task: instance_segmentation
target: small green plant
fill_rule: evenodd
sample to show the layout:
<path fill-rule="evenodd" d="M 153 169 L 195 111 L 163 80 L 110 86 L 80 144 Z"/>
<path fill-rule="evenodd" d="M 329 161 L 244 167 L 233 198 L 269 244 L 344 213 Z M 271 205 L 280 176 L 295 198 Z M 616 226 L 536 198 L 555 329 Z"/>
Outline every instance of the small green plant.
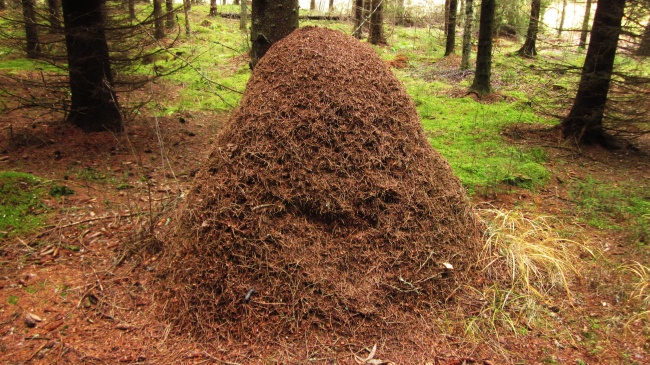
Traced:
<path fill-rule="evenodd" d="M 87 167 L 83 169 L 78 171 L 76 175 L 79 179 L 83 180 L 92 181 L 98 181 L 107 179 L 107 174 L 99 171 L 91 167 Z"/>
<path fill-rule="evenodd" d="M 58 197 L 72 195 L 75 193 L 72 189 L 64 185 L 53 184 L 50 188 L 49 193 L 49 195 L 56 197 Z"/>
<path fill-rule="evenodd" d="M 45 221 L 47 209 L 42 202 L 44 191 L 41 180 L 33 175 L 9 171 L 0 171 L 0 237 L 10 234 L 18 234 L 28 232 L 34 229 L 40 225 Z"/>
<path fill-rule="evenodd" d="M 19 298 L 18 296 L 12 295 L 10 296 L 9 296 L 7 300 L 8 304 L 13 305 L 17 305 Z"/>

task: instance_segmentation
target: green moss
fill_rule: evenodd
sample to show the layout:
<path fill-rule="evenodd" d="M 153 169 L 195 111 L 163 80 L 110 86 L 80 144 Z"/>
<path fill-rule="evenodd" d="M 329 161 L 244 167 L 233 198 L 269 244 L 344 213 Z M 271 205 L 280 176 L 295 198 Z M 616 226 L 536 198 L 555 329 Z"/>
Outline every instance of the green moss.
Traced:
<path fill-rule="evenodd" d="M 43 224 L 46 218 L 47 209 L 42 202 L 42 198 L 45 194 L 45 190 L 40 179 L 30 174 L 8 171 L 0 171 L 0 237 L 12 234 L 18 234 L 28 232 Z"/>

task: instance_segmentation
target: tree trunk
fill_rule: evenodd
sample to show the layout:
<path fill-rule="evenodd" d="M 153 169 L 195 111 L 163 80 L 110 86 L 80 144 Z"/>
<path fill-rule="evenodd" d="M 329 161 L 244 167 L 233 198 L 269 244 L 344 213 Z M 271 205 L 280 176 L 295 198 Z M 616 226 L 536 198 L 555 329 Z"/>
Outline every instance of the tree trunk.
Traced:
<path fill-rule="evenodd" d="M 298 0 L 252 0 L 252 7 L 251 32 L 251 68 L 254 68 L 257 63 L 264 55 L 272 45 L 286 36 L 294 30 L 298 28 L 299 10 Z"/>
<path fill-rule="evenodd" d="M 384 0 L 372 0 L 371 5 L 370 25 L 369 42 L 375 45 L 381 44 L 385 44 L 385 41 L 383 33 L 383 4 Z"/>
<path fill-rule="evenodd" d="M 334 0 L 330 0 L 329 3 L 328 9 L 330 13 L 334 11 Z"/>
<path fill-rule="evenodd" d="M 528 29 L 524 45 L 516 52 L 520 55 L 526 57 L 533 57 L 537 55 L 536 48 L 536 41 L 538 32 L 540 15 L 541 9 L 541 0 L 531 0 L 531 9 Z"/>
<path fill-rule="evenodd" d="M 0 10 L 4 10 L 6 9 L 6 5 L 5 0 L 0 0 Z"/>
<path fill-rule="evenodd" d="M 154 27 L 154 35 L 155 39 L 161 39 L 165 37 L 164 20 L 162 4 L 162 0 L 153 0 L 153 5 Z"/>
<path fill-rule="evenodd" d="M 213 17 L 217 16 L 218 11 L 217 6 L 217 0 L 210 0 L 210 6 L 209 15 Z"/>
<path fill-rule="evenodd" d="M 241 0 L 240 3 L 240 30 L 245 31 L 247 28 L 247 0 Z"/>
<path fill-rule="evenodd" d="M 369 22 L 370 16 L 372 12 L 372 1 L 374 0 L 363 0 L 363 4 L 362 25 L 364 28 L 369 30 L 370 27 Z"/>
<path fill-rule="evenodd" d="M 491 64 L 492 42 L 492 37 L 494 25 L 495 5 L 495 0 L 482 0 L 481 7 L 481 11 L 479 25 L 479 32 L 478 45 L 475 76 L 470 89 L 480 95 L 485 95 L 491 93 Z"/>
<path fill-rule="evenodd" d="M 448 21 L 449 19 L 450 0 L 445 0 L 444 9 L 444 31 L 446 35 L 449 27 Z"/>
<path fill-rule="evenodd" d="M 233 5 L 240 5 L 240 0 L 234 0 L 233 3 Z"/>
<path fill-rule="evenodd" d="M 71 94 L 71 106 L 67 121 L 86 132 L 101 131 L 106 130 L 118 132 L 123 130 L 123 126 L 116 95 L 112 87 L 113 81 L 104 26 L 105 16 L 103 7 L 105 0 L 86 0 L 82 1 L 68 0 L 62 0 L 63 9 L 65 36 L 68 60 Z"/>
<path fill-rule="evenodd" d="M 458 0 L 449 0 L 449 5 L 447 25 L 446 36 L 446 48 L 444 56 L 448 56 L 454 53 L 455 49 L 456 20 L 457 14 Z"/>
<path fill-rule="evenodd" d="M 585 10 L 585 14 L 584 14 L 581 32 L 579 44 L 579 47 L 584 49 L 586 46 L 587 37 L 589 32 L 590 16 L 591 12 L 592 0 L 586 0 Z"/>
<path fill-rule="evenodd" d="M 558 27 L 558 37 L 560 37 L 563 31 L 565 20 L 566 14 L 567 0 L 563 0 L 562 4 L 562 8 L 559 26 Z"/>
<path fill-rule="evenodd" d="M 28 58 L 35 58 L 39 57 L 41 53 L 41 49 L 38 37 L 38 33 L 37 24 L 35 18 L 35 0 L 22 0 L 23 19 L 25 28 L 26 40 L 26 54 Z"/>
<path fill-rule="evenodd" d="M 133 21 L 136 17 L 135 8 L 135 0 L 128 0 L 129 19 Z"/>
<path fill-rule="evenodd" d="M 62 27 L 61 20 L 61 16 L 60 12 L 61 4 L 60 0 L 47 0 L 48 8 L 48 20 L 50 24 L 50 33 L 57 33 L 61 31 Z"/>
<path fill-rule="evenodd" d="M 189 16 L 189 12 L 191 9 L 191 1 L 189 0 L 183 0 L 183 8 L 185 19 L 185 32 L 188 37 L 191 33 L 191 30 Z"/>
<path fill-rule="evenodd" d="M 572 139 L 579 144 L 593 144 L 602 146 L 606 148 L 612 148 L 616 147 L 611 136 L 606 133 L 602 123 L 618 42 L 625 5 L 625 0 L 601 0 L 598 4 L 595 14 L 590 40 L 575 101 L 569 114 L 562 122 L 562 131 L 564 139 Z"/>
<path fill-rule="evenodd" d="M 354 27 L 352 35 L 357 39 L 361 39 L 363 23 L 364 4 L 364 0 L 354 0 Z"/>
<path fill-rule="evenodd" d="M 316 9 L 316 2 L 315 0 L 311 0 L 310 3 L 310 9 L 308 10 L 312 11 L 315 11 Z"/>
<path fill-rule="evenodd" d="M 470 66 L 471 44 L 472 34 L 473 12 L 474 0 L 465 0 L 465 20 L 463 34 L 462 54 L 461 65 L 461 70 L 468 70 Z"/>
<path fill-rule="evenodd" d="M 649 20 L 645 28 L 644 33 L 642 36 L 641 42 L 636 52 L 637 56 L 650 56 L 650 20 Z"/>
<path fill-rule="evenodd" d="M 165 0 L 166 19 L 165 24 L 165 25 L 167 29 L 171 29 L 175 27 L 175 19 L 174 4 L 174 0 Z M 217 0 L 213 0 L 211 1 L 215 1 Z"/>

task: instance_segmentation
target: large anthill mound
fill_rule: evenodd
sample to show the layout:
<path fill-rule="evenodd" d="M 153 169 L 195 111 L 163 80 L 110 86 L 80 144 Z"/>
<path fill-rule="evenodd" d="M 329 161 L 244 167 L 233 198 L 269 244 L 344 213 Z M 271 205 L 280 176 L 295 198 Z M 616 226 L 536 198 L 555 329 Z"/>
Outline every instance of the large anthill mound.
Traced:
<path fill-rule="evenodd" d="M 316 333 L 326 334 L 331 339 L 370 336 L 409 343 L 410 336 L 400 324 L 421 321 L 416 331 L 427 331 L 428 310 L 439 307 L 465 281 L 469 265 L 475 261 L 480 229 L 458 179 L 454 176 L 447 162 L 427 142 L 413 103 L 404 88 L 372 48 L 343 33 L 327 29 L 310 27 L 299 29 L 270 49 L 253 71 L 241 104 L 218 138 L 208 162 L 198 174 L 170 234 L 164 237 L 163 257 L 158 269 L 165 285 L 164 314 L 182 331 L 272 346 L 279 340 Z"/>

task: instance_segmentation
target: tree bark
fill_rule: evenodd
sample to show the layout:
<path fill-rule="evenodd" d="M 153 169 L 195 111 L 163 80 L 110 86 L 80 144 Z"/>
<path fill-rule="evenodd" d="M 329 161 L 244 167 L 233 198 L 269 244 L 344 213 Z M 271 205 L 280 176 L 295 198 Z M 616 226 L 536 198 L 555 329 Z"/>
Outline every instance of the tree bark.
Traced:
<path fill-rule="evenodd" d="M 0 0 L 0 10 L 4 10 L 6 9 L 6 5 L 5 0 Z"/>
<path fill-rule="evenodd" d="M 129 19 L 133 21 L 136 17 L 135 8 L 135 0 L 128 0 Z"/>
<path fill-rule="evenodd" d="M 56 33 L 60 32 L 62 28 L 61 19 L 61 14 L 60 12 L 61 4 L 60 0 L 47 0 L 48 8 L 48 21 L 50 24 L 50 33 Z"/>
<path fill-rule="evenodd" d="M 154 35 L 155 39 L 161 39 L 165 37 L 164 20 L 162 4 L 162 0 L 153 0 L 153 5 L 154 27 Z"/>
<path fill-rule="evenodd" d="M 234 0 L 233 3 L 233 5 L 240 5 L 240 0 Z"/>
<path fill-rule="evenodd" d="M 444 31 L 446 35 L 449 27 L 448 21 L 449 19 L 450 0 L 445 0 L 444 9 Z"/>
<path fill-rule="evenodd" d="M 603 125 L 603 119 L 614 63 L 625 5 L 625 0 L 600 0 L 595 13 L 593 26 L 576 98 L 569 114 L 562 122 L 562 132 L 565 139 L 571 139 L 580 144 L 592 144 L 610 148 L 616 147 L 612 137 L 605 132 Z"/>
<path fill-rule="evenodd" d="M 311 0 L 310 3 L 310 9 L 308 10 L 312 11 L 316 10 L 316 2 L 315 0 Z"/>
<path fill-rule="evenodd" d="M 35 17 L 35 0 L 21 0 L 23 13 L 23 18 L 25 30 L 26 48 L 26 52 L 27 58 L 38 58 L 41 54 L 41 49 L 39 41 L 37 25 Z"/>
<path fill-rule="evenodd" d="M 536 43 L 539 26 L 539 22 L 541 9 L 541 0 L 531 0 L 531 10 L 530 15 L 529 24 L 526 37 L 524 44 L 517 52 L 520 55 L 524 57 L 533 57 L 537 55 L 536 48 Z"/>
<path fill-rule="evenodd" d="M 558 38 L 562 34 L 564 26 L 566 14 L 567 0 L 563 0 L 562 5 L 561 15 L 560 19 L 560 23 L 558 27 Z"/>
<path fill-rule="evenodd" d="M 247 28 L 247 14 L 248 16 L 247 7 L 247 0 L 240 0 L 240 30 L 245 31 Z"/>
<path fill-rule="evenodd" d="M 174 4 L 174 0 L 165 0 L 165 4 L 166 18 L 165 25 L 167 29 L 171 29 L 175 27 L 175 19 Z M 213 0 L 211 1 L 215 1 L 217 0 Z"/>
<path fill-rule="evenodd" d="M 473 14 L 474 0 L 465 0 L 465 20 L 463 34 L 462 52 L 461 65 L 461 70 L 468 70 L 470 66 L 471 46 L 472 32 Z"/>
<path fill-rule="evenodd" d="M 382 44 L 386 44 L 383 32 L 383 0 L 372 0 L 371 4 L 370 25 L 369 42 L 375 45 Z"/>
<path fill-rule="evenodd" d="M 185 27 L 185 32 L 188 37 L 191 33 L 191 30 L 189 18 L 189 12 L 191 9 L 191 0 L 183 0 L 183 10 L 185 19 L 184 23 Z"/>
<path fill-rule="evenodd" d="M 449 5 L 447 25 L 446 36 L 446 48 L 444 56 L 449 56 L 455 52 L 455 44 L 456 24 L 457 14 L 458 0 L 449 0 Z"/>
<path fill-rule="evenodd" d="M 329 3 L 328 9 L 330 13 L 334 11 L 334 0 L 330 0 Z"/>
<path fill-rule="evenodd" d="M 62 1 L 71 93 L 71 106 L 67 121 L 85 132 L 101 131 L 106 130 L 117 132 L 124 130 L 116 94 L 113 89 L 113 79 L 109 59 L 109 55 L 105 32 L 105 16 L 103 7 L 105 0 L 86 0 L 82 1 L 68 0 Z"/>
<path fill-rule="evenodd" d="M 364 0 L 354 0 L 354 23 L 353 36 L 358 39 L 361 39 L 362 31 L 363 20 L 364 6 Z"/>
<path fill-rule="evenodd" d="M 492 42 L 492 37 L 494 25 L 495 5 L 495 0 L 482 0 L 481 7 L 481 11 L 479 25 L 479 32 L 478 45 L 475 76 L 472 84 L 470 90 L 475 92 L 480 95 L 485 95 L 491 93 L 491 64 Z"/>
<path fill-rule="evenodd" d="M 636 52 L 637 56 L 650 56 L 650 20 L 649 20 L 645 28 L 644 33 L 642 36 L 641 42 Z"/>
<path fill-rule="evenodd" d="M 217 16 L 218 11 L 217 6 L 217 0 L 210 0 L 210 6 L 209 15 L 213 17 Z"/>
<path fill-rule="evenodd" d="M 254 68 L 257 63 L 264 55 L 272 45 L 289 34 L 294 30 L 298 28 L 299 10 L 298 0 L 252 0 L 252 7 L 251 30 L 251 68 Z"/>
<path fill-rule="evenodd" d="M 589 32 L 590 16 L 591 12 L 592 0 L 586 0 L 585 10 L 585 14 L 584 14 L 581 32 L 579 44 L 579 47 L 584 49 L 586 46 L 587 37 Z"/>

